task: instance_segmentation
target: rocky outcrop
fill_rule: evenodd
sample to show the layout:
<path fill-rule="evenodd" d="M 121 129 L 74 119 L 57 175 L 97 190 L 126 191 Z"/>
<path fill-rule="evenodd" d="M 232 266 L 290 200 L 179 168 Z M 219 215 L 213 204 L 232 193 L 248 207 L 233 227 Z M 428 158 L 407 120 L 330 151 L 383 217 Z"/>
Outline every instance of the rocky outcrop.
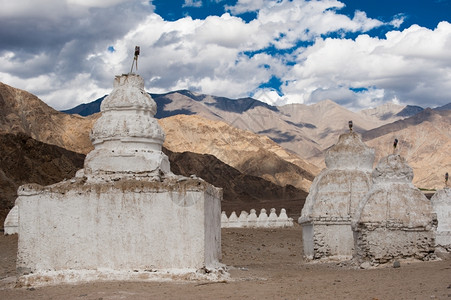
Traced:
<path fill-rule="evenodd" d="M 355 258 L 360 262 L 369 262 L 373 264 L 387 263 L 396 259 L 412 258 L 423 260 L 427 260 L 433 257 L 435 243 L 434 239 L 437 222 L 436 216 L 433 212 L 431 203 L 420 190 L 412 185 L 413 171 L 401 156 L 393 154 L 381 159 L 372 174 L 373 185 L 368 193 L 362 200 L 353 218 L 352 224 L 355 240 Z"/>

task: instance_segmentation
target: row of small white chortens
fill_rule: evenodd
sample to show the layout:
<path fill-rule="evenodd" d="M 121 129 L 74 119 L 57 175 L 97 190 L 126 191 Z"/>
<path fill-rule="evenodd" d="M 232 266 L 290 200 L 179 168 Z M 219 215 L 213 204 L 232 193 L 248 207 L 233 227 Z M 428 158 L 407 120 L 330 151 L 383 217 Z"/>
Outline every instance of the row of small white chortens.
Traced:
<path fill-rule="evenodd" d="M 221 215 L 221 228 L 239 228 L 243 227 L 252 228 L 264 228 L 269 227 L 273 228 L 280 227 L 293 227 L 293 219 L 288 217 L 284 208 L 281 209 L 279 216 L 277 216 L 275 208 L 271 208 L 269 216 L 264 208 L 262 208 L 258 217 L 255 209 L 250 209 L 250 214 L 245 211 L 241 212 L 239 218 L 234 210 L 228 218 L 224 210 Z"/>

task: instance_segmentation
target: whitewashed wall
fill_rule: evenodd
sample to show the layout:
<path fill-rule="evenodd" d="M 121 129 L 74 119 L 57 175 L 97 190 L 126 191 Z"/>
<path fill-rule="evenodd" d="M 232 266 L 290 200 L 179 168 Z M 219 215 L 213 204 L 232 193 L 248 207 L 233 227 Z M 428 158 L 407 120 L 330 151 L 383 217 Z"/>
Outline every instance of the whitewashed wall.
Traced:
<path fill-rule="evenodd" d="M 191 179 L 180 182 L 154 182 L 120 181 L 100 184 L 76 183 L 65 182 L 47 187 L 32 185 L 22 186 L 16 202 L 19 214 L 19 241 L 17 265 L 20 274 L 44 274 L 51 271 L 88 270 L 108 270 L 123 271 L 165 269 L 196 269 L 217 267 L 221 254 L 220 239 L 220 190 L 200 180 Z"/>

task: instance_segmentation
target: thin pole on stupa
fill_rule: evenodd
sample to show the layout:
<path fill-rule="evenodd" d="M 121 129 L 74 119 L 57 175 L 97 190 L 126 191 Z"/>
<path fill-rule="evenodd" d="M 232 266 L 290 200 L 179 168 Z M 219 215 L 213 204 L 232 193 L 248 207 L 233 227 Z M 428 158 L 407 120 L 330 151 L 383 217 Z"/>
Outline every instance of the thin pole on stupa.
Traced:
<path fill-rule="evenodd" d="M 396 138 L 394 139 L 393 148 L 393 154 L 395 154 L 398 143 L 398 139 Z"/>
<path fill-rule="evenodd" d="M 135 64 L 136 68 L 136 72 L 138 69 L 138 64 L 137 66 L 138 58 L 138 57 L 140 53 L 140 48 L 139 46 L 135 46 L 134 58 L 132 64 L 130 72 L 130 74 L 133 73 L 133 67 Z"/>

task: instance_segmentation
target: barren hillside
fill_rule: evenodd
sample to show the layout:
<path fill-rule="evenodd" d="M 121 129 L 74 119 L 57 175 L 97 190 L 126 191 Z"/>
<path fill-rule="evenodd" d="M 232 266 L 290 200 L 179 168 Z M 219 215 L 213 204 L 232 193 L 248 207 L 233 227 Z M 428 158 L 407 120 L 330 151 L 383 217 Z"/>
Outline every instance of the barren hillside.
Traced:
<path fill-rule="evenodd" d="M 89 139 L 89 133 L 95 118 L 91 117 L 86 118 L 75 115 L 69 115 L 57 111 L 47 105 L 35 96 L 25 91 L 11 87 L 0 82 L 0 133 L 24 133 L 39 141 L 65 148 L 72 151 L 80 153 L 87 153 L 93 148 Z"/>
<path fill-rule="evenodd" d="M 396 137 L 399 140 L 398 153 L 405 157 L 414 171 L 414 184 L 419 187 L 424 188 L 442 188 L 444 185 L 444 174 L 451 171 L 451 110 L 435 111 L 428 109 L 413 117 L 390 124 L 381 127 L 367 132 L 363 135 L 363 139 L 370 146 L 376 149 L 376 162 L 382 157 L 393 152 L 393 142 Z"/>
<path fill-rule="evenodd" d="M 267 137 L 255 134 L 249 131 L 241 130 L 219 121 L 213 121 L 196 116 L 179 115 L 159 120 L 167 136 L 164 146 L 171 150 L 179 152 L 188 151 L 203 154 L 211 154 L 244 173 L 256 176 L 260 176 L 277 184 L 283 186 L 290 184 L 307 191 L 314 177 L 319 171 L 315 166 L 301 159 L 296 155 L 289 152 Z"/>

